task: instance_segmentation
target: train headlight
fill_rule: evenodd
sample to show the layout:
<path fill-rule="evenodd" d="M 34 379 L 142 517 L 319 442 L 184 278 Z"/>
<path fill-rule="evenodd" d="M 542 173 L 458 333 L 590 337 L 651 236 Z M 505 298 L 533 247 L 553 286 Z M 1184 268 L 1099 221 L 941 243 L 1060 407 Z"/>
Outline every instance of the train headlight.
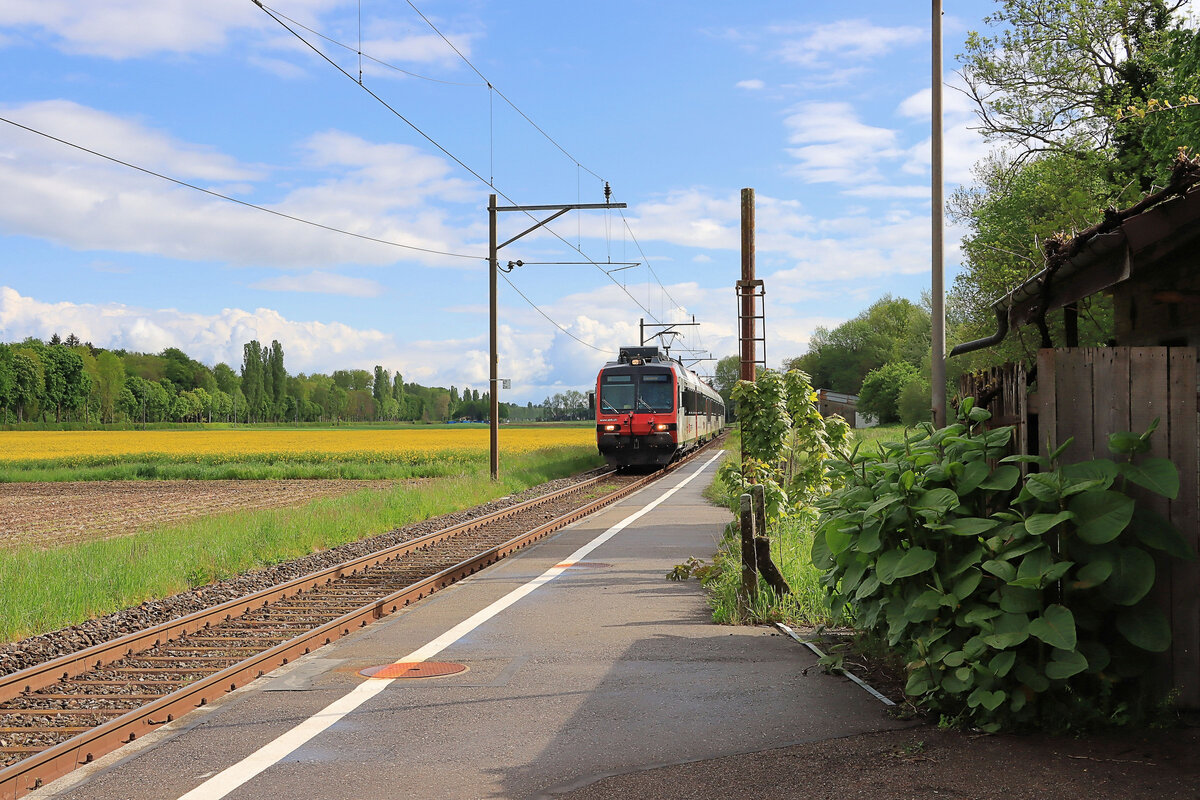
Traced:
<path fill-rule="evenodd" d="M 667 424 L 660 423 L 655 425 L 655 429 L 658 431 L 665 431 L 669 429 Z"/>
<path fill-rule="evenodd" d="M 617 430 L 617 426 L 610 424 L 603 427 L 606 432 L 612 432 Z"/>

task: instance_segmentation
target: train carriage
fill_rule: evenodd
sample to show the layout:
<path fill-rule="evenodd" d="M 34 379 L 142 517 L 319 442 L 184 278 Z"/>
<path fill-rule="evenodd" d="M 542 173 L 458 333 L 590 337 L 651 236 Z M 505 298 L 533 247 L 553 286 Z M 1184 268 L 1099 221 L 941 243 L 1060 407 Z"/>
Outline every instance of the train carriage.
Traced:
<path fill-rule="evenodd" d="M 716 436 L 725 426 L 725 407 L 720 395 L 679 362 L 664 355 L 655 347 L 623 347 L 616 361 L 607 363 L 598 374 L 594 398 L 598 450 L 611 466 L 666 465 L 678 455 Z"/>

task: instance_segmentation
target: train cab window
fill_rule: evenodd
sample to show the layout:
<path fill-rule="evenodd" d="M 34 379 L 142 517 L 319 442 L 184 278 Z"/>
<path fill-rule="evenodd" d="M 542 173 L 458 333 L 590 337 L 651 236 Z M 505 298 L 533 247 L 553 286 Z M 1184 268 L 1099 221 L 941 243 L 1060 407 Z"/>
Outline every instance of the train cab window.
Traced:
<path fill-rule="evenodd" d="M 633 411 L 635 403 L 635 391 L 634 376 L 629 374 L 622 375 L 616 374 L 603 374 L 601 382 L 599 409 L 601 413 L 615 413 Z"/>
<path fill-rule="evenodd" d="M 657 374 L 643 373 L 640 378 L 638 410 L 642 411 L 669 412 L 673 410 L 673 397 L 674 389 L 671 373 Z"/>

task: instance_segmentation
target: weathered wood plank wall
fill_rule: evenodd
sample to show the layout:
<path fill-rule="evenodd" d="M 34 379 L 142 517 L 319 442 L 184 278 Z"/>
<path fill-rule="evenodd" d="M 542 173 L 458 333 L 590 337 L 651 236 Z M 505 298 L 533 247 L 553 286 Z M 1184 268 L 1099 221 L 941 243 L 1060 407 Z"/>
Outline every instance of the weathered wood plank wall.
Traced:
<path fill-rule="evenodd" d="M 1074 437 L 1074 443 L 1061 455 L 1064 464 L 1112 456 L 1107 447 L 1108 435 L 1120 431 L 1145 431 L 1156 418 L 1160 421 L 1148 455 L 1170 459 L 1179 470 L 1181 489 L 1174 502 L 1145 491 L 1137 499 L 1173 522 L 1194 550 L 1200 552 L 1200 441 L 1197 437 L 1197 352 L 1195 348 L 1119 347 L 1043 349 L 1038 354 L 1038 450 L 1043 451 Z M 1162 574 L 1154 596 L 1171 618 L 1173 643 L 1164 665 L 1184 707 L 1200 708 L 1200 564 L 1156 559 Z"/>

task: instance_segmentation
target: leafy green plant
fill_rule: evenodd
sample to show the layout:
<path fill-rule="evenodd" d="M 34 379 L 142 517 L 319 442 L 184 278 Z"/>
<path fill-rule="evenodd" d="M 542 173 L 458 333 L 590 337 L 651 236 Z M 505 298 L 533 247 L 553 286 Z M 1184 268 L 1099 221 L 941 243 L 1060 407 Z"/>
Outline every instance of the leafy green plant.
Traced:
<path fill-rule="evenodd" d="M 806 506 L 812 499 L 828 490 L 830 484 L 825 462 L 832 456 L 843 451 L 849 436 L 849 426 L 839 417 L 823 418 L 817 409 L 816 396 L 808 375 L 795 369 L 783 375 L 766 369 L 755 382 L 739 381 L 731 391 L 741 410 L 740 425 L 742 460 L 729 459 L 719 468 L 718 477 L 727 488 L 731 506 L 750 484 L 759 484 L 765 487 L 768 518 L 777 520 Z"/>
<path fill-rule="evenodd" d="M 1102 459 L 1061 466 L 1058 461 L 1069 441 L 1047 457 L 1005 456 L 1012 428 L 985 429 L 989 414 L 968 398 L 960 405 L 958 422 L 940 431 L 925 423 L 901 442 L 881 443 L 876 451 L 859 450 L 832 468 L 845 484 L 818 502 L 821 518 L 811 551 L 835 610 L 903 652 L 908 677 L 905 692 L 923 707 L 988 730 L 1031 726 L 1068 727 L 1121 718 L 1146 705 L 1138 680 L 1148 668 L 1147 654 L 1167 650 L 1171 635 L 1166 617 L 1148 597 L 1156 576 L 1153 550 L 1184 558 L 1194 557 L 1171 523 L 1137 504 L 1129 492 L 1132 485 L 1171 498 L 1178 493 L 1178 473 L 1166 459 L 1143 458 L 1151 432 L 1113 434 L 1109 447 L 1125 461 Z M 1036 470 L 1022 475 L 1021 462 Z"/>

